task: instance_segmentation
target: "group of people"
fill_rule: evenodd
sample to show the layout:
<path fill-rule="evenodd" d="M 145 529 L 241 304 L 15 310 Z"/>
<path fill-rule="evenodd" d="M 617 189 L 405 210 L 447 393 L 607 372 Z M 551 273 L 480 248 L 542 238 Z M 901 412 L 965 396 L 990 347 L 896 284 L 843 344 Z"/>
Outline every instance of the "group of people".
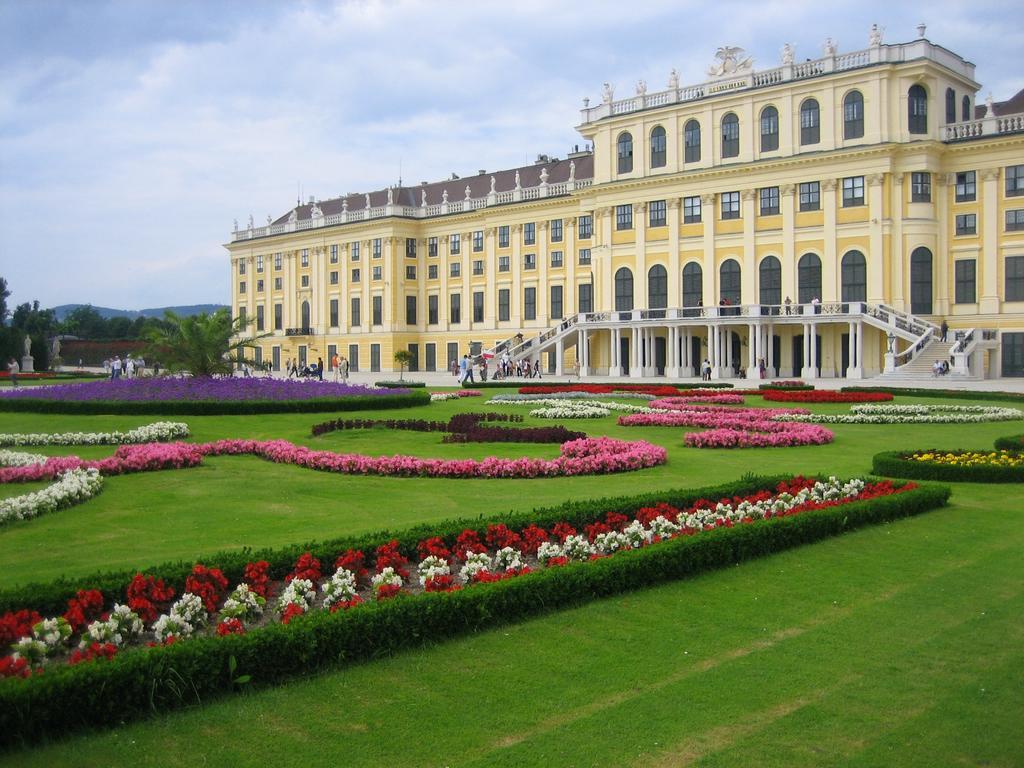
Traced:
<path fill-rule="evenodd" d="M 495 378 L 506 379 L 510 377 L 535 378 L 541 378 L 540 363 L 539 358 L 532 363 L 527 359 L 521 360 L 513 362 L 506 351 L 500 360 L 496 371 Z"/>
<path fill-rule="evenodd" d="M 117 380 L 121 378 L 133 378 L 142 376 L 145 368 L 145 360 L 141 358 L 136 359 L 130 356 L 126 356 L 123 361 L 117 354 L 113 358 L 105 359 L 103 363 L 105 375 L 108 375 L 111 381 Z M 154 374 L 158 373 L 158 364 L 154 364 Z"/>

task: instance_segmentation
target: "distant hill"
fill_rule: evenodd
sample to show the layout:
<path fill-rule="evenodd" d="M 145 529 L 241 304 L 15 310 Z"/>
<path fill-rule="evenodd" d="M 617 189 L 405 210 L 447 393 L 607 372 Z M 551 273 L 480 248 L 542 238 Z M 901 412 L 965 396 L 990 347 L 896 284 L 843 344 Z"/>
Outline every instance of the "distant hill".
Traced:
<path fill-rule="evenodd" d="M 204 312 L 211 313 L 222 308 L 230 308 L 225 305 L 215 304 L 202 304 L 198 305 L 176 306 L 143 309 L 139 310 L 125 310 L 92 305 L 94 309 L 105 319 L 117 317 L 125 317 L 131 319 L 139 317 L 163 317 L 165 310 L 170 310 L 182 316 L 190 316 Z M 73 311 L 77 308 L 88 305 L 82 304 L 66 304 L 53 307 L 57 320 L 62 321 Z"/>

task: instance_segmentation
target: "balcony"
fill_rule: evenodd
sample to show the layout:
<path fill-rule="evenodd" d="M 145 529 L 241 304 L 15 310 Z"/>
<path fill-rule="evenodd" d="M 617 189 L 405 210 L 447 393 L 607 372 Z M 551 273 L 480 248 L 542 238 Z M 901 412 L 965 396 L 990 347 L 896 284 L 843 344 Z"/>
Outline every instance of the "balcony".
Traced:
<path fill-rule="evenodd" d="M 289 337 L 298 336 L 310 336 L 316 334 L 315 328 L 308 327 L 303 327 L 287 328 L 285 331 L 285 336 Z"/>

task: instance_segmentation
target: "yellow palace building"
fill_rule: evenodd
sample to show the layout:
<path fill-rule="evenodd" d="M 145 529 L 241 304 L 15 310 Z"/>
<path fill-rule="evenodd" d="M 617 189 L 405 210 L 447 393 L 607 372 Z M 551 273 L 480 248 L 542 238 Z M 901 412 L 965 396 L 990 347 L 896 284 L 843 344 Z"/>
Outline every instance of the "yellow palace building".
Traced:
<path fill-rule="evenodd" d="M 715 378 L 729 378 L 764 367 L 768 376 L 865 378 L 928 375 L 936 361 L 947 361 L 954 377 L 1024 376 L 1024 91 L 1005 101 L 980 100 L 973 63 L 928 40 L 922 25 L 914 41 L 888 45 L 873 26 L 864 49 L 842 53 L 827 39 L 820 58 L 799 60 L 788 43 L 777 66 L 758 70 L 739 48 L 721 48 L 699 84 L 683 85 L 674 69 L 662 91 L 638 83 L 625 98 L 606 83 L 599 104 L 585 99 L 578 131 L 591 148 L 561 158 L 542 156 L 528 166 L 305 203 L 263 226 L 235 227 L 230 244 L 233 312 L 254 320 L 252 331 L 273 334 L 260 341 L 260 359 L 278 371 L 286 359 L 345 356 L 354 370 L 392 371 L 394 351 L 408 349 L 414 370 L 444 370 L 467 352 L 539 361 L 543 371 L 586 375 L 677 378 L 697 375 L 705 363 Z"/>

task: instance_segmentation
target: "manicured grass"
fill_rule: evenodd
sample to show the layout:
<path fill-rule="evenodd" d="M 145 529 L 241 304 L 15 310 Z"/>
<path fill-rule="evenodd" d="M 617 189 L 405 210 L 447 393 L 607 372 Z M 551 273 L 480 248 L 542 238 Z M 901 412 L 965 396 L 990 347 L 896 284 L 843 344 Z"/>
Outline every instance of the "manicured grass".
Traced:
<path fill-rule="evenodd" d="M 195 765 L 197 755 L 223 765 L 334 763 L 342 765 L 724 765 L 1020 765 L 1024 752 L 1017 731 L 1024 709 L 1019 692 L 1024 684 L 1024 578 L 1021 574 L 1024 501 L 996 486 L 958 484 L 950 507 L 899 523 L 872 528 L 697 578 L 608 600 L 269 690 L 261 690 L 139 724 L 5 756 L 16 765 Z M 135 567 L 242 546 L 270 546 L 457 516 L 549 505 L 567 499 L 724 482 L 750 471 L 864 475 L 875 452 L 923 447 L 987 448 L 998 435 L 1023 432 L 1021 422 L 969 425 L 837 425 L 834 445 L 804 448 L 716 451 L 683 448 L 681 428 L 618 428 L 614 417 L 566 423 L 590 433 L 654 441 L 670 449 L 666 467 L 607 477 L 506 481 L 391 479 L 335 476 L 243 457 L 211 459 L 197 469 L 109 478 L 102 495 L 84 505 L 0 529 L 0 556 L 8 585 L 115 567 Z M 556 455 L 556 446 L 440 445 L 440 435 L 375 430 L 308 437 L 315 415 L 187 418 L 196 441 L 224 437 L 277 437 L 338 450 L 435 456 Z M 2 431 L 106 430 L 146 424 L 144 417 L 68 417 L 8 414 Z M 484 397 L 380 414 L 382 418 L 444 418 L 461 410 L 528 412 L 527 406 L 484 406 Z M 27 450 L 97 456 L 111 453 L 109 448 Z M 817 412 L 845 412 L 849 406 L 813 406 Z"/>

